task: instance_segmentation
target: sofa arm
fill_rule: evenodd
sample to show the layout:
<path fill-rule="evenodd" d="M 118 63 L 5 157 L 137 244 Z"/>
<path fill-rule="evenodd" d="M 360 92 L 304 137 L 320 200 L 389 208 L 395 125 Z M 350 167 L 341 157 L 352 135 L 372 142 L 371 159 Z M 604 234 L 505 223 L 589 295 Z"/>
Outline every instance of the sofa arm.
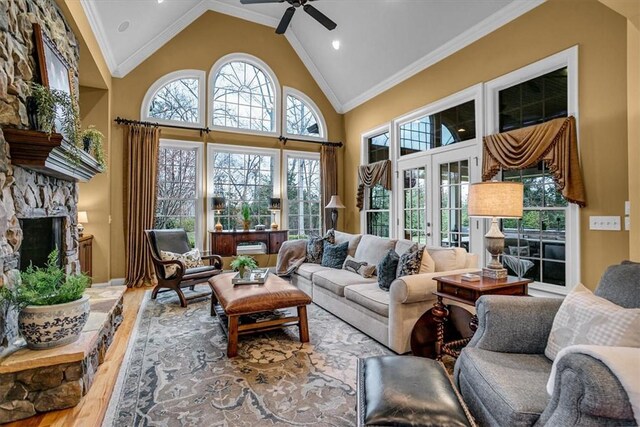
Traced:
<path fill-rule="evenodd" d="M 556 312 L 562 303 L 562 299 L 519 296 L 486 295 L 479 298 L 476 304 L 476 308 L 478 320 L 478 328 L 468 346 L 499 352 L 535 354 L 543 354 L 546 346 Z"/>
<path fill-rule="evenodd" d="M 554 390 L 549 403 L 540 417 L 537 425 L 567 426 L 635 425 L 634 415 L 626 392 L 618 380 L 605 364 L 599 360 L 588 355 L 577 353 L 571 353 L 562 357 L 557 363 L 557 371 L 554 381 Z"/>
<path fill-rule="evenodd" d="M 390 300 L 397 303 L 413 303 L 427 301 L 435 298 L 433 294 L 436 290 L 436 283 L 433 279 L 440 276 L 460 274 L 472 272 L 477 272 L 477 268 L 466 268 L 442 272 L 426 273 L 403 276 L 393 281 L 390 288 Z"/>

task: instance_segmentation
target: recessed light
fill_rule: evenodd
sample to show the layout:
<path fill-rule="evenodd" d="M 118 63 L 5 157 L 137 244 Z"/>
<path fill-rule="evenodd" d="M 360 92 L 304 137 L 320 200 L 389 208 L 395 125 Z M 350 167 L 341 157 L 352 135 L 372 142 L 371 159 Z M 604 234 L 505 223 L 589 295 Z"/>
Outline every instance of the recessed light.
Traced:
<path fill-rule="evenodd" d="M 334 40 L 332 43 L 332 45 L 335 50 L 339 50 L 340 48 L 340 41 L 338 40 Z"/>
<path fill-rule="evenodd" d="M 125 20 L 118 26 L 117 30 L 122 33 L 128 29 L 130 25 L 130 21 L 126 20 Z"/>
<path fill-rule="evenodd" d="M 458 131 L 459 132 L 464 132 L 467 130 L 463 128 L 459 128 Z"/>
<path fill-rule="evenodd" d="M 157 0 L 158 4 L 164 3 L 163 2 L 164 0 Z"/>

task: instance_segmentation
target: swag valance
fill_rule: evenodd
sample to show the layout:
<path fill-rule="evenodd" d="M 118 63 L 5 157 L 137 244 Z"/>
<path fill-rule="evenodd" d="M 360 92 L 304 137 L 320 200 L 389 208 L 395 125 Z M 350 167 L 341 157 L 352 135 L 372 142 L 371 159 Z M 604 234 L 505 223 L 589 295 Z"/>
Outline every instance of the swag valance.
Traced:
<path fill-rule="evenodd" d="M 559 118 L 541 124 L 487 136 L 483 140 L 483 159 L 482 180 L 490 180 L 500 169 L 515 170 L 524 169 L 544 161 L 547 168 L 553 177 L 557 188 L 565 199 L 582 207 L 586 206 L 586 197 L 578 155 L 575 118 L 571 116 L 566 118 Z"/>
<path fill-rule="evenodd" d="M 392 186 L 392 181 L 391 160 L 384 160 L 367 165 L 360 166 L 358 170 L 359 183 L 357 197 L 357 206 L 359 210 L 362 210 L 364 203 L 364 189 L 373 187 L 378 184 L 381 184 L 386 190 L 391 190 Z"/>

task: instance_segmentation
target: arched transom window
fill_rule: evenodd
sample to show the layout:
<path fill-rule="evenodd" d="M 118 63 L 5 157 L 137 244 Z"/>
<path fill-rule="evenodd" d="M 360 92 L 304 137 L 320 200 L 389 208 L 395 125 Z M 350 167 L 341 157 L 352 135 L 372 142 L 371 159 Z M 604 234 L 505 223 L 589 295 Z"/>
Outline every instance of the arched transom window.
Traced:
<path fill-rule="evenodd" d="M 284 117 L 285 121 L 285 131 L 287 135 L 296 136 L 301 136 L 315 138 L 325 138 L 325 127 L 323 118 L 317 107 L 312 100 L 301 92 L 291 88 L 284 87 L 285 105 Z"/>
<path fill-rule="evenodd" d="M 219 61 L 220 65 L 214 66 L 212 76 L 212 122 L 213 126 L 261 132 L 273 133 L 277 132 L 277 83 L 273 74 L 265 65 L 259 63 L 257 59 L 243 55 L 229 60 L 224 58 Z"/>
<path fill-rule="evenodd" d="M 184 125 L 202 126 L 204 123 L 205 73 L 198 70 L 181 70 L 166 75 L 156 81 L 148 90 L 142 105 L 141 117 L 146 120 L 168 123 L 177 123 Z"/>

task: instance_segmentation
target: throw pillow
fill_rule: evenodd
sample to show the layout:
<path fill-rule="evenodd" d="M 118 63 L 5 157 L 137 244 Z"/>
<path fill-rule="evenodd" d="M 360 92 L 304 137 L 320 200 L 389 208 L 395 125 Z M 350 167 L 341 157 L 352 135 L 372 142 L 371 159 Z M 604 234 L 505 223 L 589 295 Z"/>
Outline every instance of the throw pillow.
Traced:
<path fill-rule="evenodd" d="M 377 269 L 378 285 L 382 290 L 389 291 L 391 284 L 396 278 L 396 273 L 399 260 L 399 256 L 393 249 L 389 249 L 383 258 L 378 262 Z"/>
<path fill-rule="evenodd" d="M 396 278 L 397 278 L 409 275 L 417 274 L 420 269 L 423 251 L 419 251 L 419 246 L 415 244 L 399 257 L 399 260 L 396 272 Z"/>
<path fill-rule="evenodd" d="M 186 269 L 198 267 L 203 266 L 203 264 L 199 250 L 196 248 L 183 254 L 176 253 L 168 251 L 160 251 L 161 258 L 163 261 L 176 260 L 182 261 L 184 264 Z M 178 267 L 177 264 L 171 264 L 165 266 L 165 277 L 170 278 L 176 275 Z"/>
<path fill-rule="evenodd" d="M 335 243 L 335 234 L 333 229 L 329 229 L 324 237 L 312 237 L 308 239 L 307 246 L 306 262 L 310 263 L 321 264 L 323 255 L 324 242 Z"/>
<path fill-rule="evenodd" d="M 425 247 L 422 252 L 422 256 L 421 261 L 419 272 L 420 274 L 425 273 L 431 273 L 435 272 L 435 261 L 431 257 L 426 247 Z"/>
<path fill-rule="evenodd" d="M 544 354 L 553 361 L 560 350 L 566 347 L 579 344 L 630 347 L 640 347 L 640 309 L 624 308 L 594 294 L 580 283 L 564 299 L 555 317 Z"/>
<path fill-rule="evenodd" d="M 348 250 L 348 241 L 340 244 L 332 244 L 325 240 L 324 243 L 321 266 L 328 267 L 337 269 L 341 269 L 344 263 L 347 256 Z"/>
<path fill-rule="evenodd" d="M 358 261 L 349 254 L 346 258 L 342 268 L 345 270 L 350 271 L 356 273 L 365 278 L 369 278 L 373 276 L 376 270 L 376 266 L 368 264 L 362 261 Z"/>

